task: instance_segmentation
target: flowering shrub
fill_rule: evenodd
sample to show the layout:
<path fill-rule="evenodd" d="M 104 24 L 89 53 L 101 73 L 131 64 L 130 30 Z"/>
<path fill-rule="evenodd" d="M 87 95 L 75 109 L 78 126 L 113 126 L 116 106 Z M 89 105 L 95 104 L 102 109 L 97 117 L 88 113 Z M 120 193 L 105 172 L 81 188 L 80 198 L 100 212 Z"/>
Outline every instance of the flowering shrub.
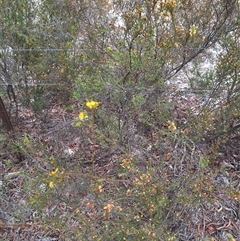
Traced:
<path fill-rule="evenodd" d="M 27 209 L 17 208 L 12 214 L 22 226 L 40 227 L 55 240 L 89 240 L 93 241 L 132 240 L 192 240 L 211 239 L 214 231 L 216 236 L 221 232 L 220 227 L 213 228 L 213 219 L 225 208 L 213 207 L 210 212 L 217 210 L 212 217 L 206 215 L 204 207 L 215 204 L 224 198 L 232 204 L 240 199 L 237 177 L 231 174 L 231 168 L 235 167 L 238 155 L 237 151 L 227 158 L 223 155 L 228 153 L 237 142 L 239 127 L 239 40 L 237 33 L 232 36 L 227 31 L 236 31 L 234 0 L 225 5 L 220 1 L 183 1 L 167 0 L 163 1 L 114 1 L 82 1 L 83 6 L 79 6 L 79 1 L 62 1 L 58 8 L 54 7 L 51 12 L 43 12 L 44 19 L 58 21 L 66 27 L 60 31 L 71 29 L 66 35 L 66 43 L 57 43 L 70 51 L 54 49 L 51 65 L 41 66 L 37 64 L 48 62 L 41 54 L 31 48 L 23 54 L 34 59 L 34 53 L 36 63 L 26 58 L 17 70 L 23 72 L 12 79 L 29 80 L 45 80 L 53 76 L 61 80 L 61 86 L 65 84 L 68 93 L 73 91 L 74 100 L 70 103 L 54 104 L 36 124 L 37 132 L 22 135 L 21 127 L 19 131 L 19 140 L 9 141 L 9 137 L 0 145 L 3 150 L 0 157 L 6 159 L 0 166 L 11 171 L 9 175 L 20 175 L 16 186 L 15 180 L 8 180 L 9 198 L 18 198 L 20 204 L 29 203 Z M 197 56 L 206 52 L 208 47 L 213 46 L 217 40 L 225 49 L 218 60 L 215 70 L 205 76 L 205 81 L 198 70 L 195 74 L 195 90 L 187 89 L 191 95 L 189 99 L 179 90 L 170 84 L 179 80 L 174 76 Z M 209 100 L 199 103 L 200 96 L 197 92 L 199 86 L 209 87 Z M 234 231 L 233 217 L 238 212 L 234 209 L 231 213 L 228 224 L 221 225 L 224 232 Z M 19 34 L 15 37 L 24 44 L 29 44 L 29 39 L 35 45 L 34 38 Z M 232 139 L 234 144 L 224 153 L 219 153 L 220 147 Z M 218 182 L 219 173 L 226 176 L 221 178 L 225 183 L 224 189 Z M 65 16 L 58 19 L 56 9 L 65 12 Z M 19 187 L 24 192 L 20 194 L 17 188 L 12 192 L 11 187 Z M 200 104 L 195 112 L 191 105 Z M 18 53 L 13 57 L 19 59 L 23 57 Z M 71 21 L 65 21 L 66 16 L 70 16 Z M 39 98 L 35 98 L 33 104 L 37 104 Z M 35 120 L 35 115 L 26 118 Z M 11 159 L 19 160 L 15 165 Z M 28 61 L 33 65 L 25 66 Z M 184 105 L 185 98 L 189 105 Z M 228 160 L 233 157 L 233 164 Z M 43 108 L 35 108 L 39 112 Z M 42 91 L 38 91 L 41 98 Z"/>

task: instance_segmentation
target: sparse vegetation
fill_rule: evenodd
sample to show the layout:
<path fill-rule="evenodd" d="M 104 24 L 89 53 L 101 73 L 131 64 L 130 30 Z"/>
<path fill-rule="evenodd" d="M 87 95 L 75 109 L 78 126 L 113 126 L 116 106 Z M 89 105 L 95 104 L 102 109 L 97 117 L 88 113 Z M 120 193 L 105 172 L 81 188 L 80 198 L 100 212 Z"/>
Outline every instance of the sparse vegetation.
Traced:
<path fill-rule="evenodd" d="M 2 0 L 1 17 L 7 21 L 1 22 L 0 43 L 0 76 L 1 84 L 0 93 L 8 109 L 15 103 L 12 96 L 16 95 L 18 108 L 12 109 L 10 115 L 15 130 L 8 134 L 1 125 L 0 132 L 0 240 L 32 240 L 36 241 L 55 240 L 86 240 L 90 241 L 145 240 L 173 241 L 190 240 L 238 240 L 240 231 L 239 132 L 240 127 L 239 118 L 239 1 L 194 1 L 176 0 L 158 1 L 151 0 L 131 1 L 32 1 L 19 0 L 17 4 Z M 205 60 L 213 61 L 208 49 L 214 50 L 216 46 L 218 50 L 211 68 L 201 68 Z M 12 85 L 14 92 L 8 92 L 7 85 Z"/>

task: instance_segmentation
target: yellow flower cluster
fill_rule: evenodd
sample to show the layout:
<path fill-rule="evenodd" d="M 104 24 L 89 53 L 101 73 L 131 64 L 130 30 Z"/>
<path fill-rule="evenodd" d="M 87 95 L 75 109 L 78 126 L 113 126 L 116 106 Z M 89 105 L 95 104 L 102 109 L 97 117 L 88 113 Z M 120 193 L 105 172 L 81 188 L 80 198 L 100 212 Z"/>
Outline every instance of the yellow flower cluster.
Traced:
<path fill-rule="evenodd" d="M 58 166 L 57 168 L 49 173 L 49 176 L 56 176 L 58 172 L 59 168 L 58 170 Z"/>
<path fill-rule="evenodd" d="M 175 131 L 177 129 L 175 123 L 171 121 L 168 121 L 168 129 L 171 131 Z"/>
<path fill-rule="evenodd" d="M 110 203 L 109 203 L 103 208 L 109 212 L 111 212 L 114 207 L 114 204 Z"/>
<path fill-rule="evenodd" d="M 148 171 L 147 173 L 144 173 L 140 174 L 138 178 L 135 178 L 134 183 L 135 185 L 140 186 L 144 186 L 149 183 L 151 182 L 152 178 L 151 179 L 151 175 Z"/>
<path fill-rule="evenodd" d="M 79 119 L 82 120 L 89 118 L 88 117 L 86 113 L 84 112 L 80 112 L 79 115 Z"/>
<path fill-rule="evenodd" d="M 132 192 L 129 188 L 126 192 L 126 196 L 130 196 Z"/>
<path fill-rule="evenodd" d="M 97 192 L 100 193 L 102 193 L 103 190 L 101 185 L 100 184 L 97 188 Z"/>
<path fill-rule="evenodd" d="M 89 119 L 88 118 L 87 112 L 85 111 L 81 111 L 80 113 L 79 111 L 78 117 L 75 124 L 72 125 L 75 127 L 80 127 L 84 121 L 85 120 Z M 91 110 L 92 110 L 96 109 L 99 105 L 100 103 L 96 101 L 91 100 L 86 102 L 86 107 L 90 109 Z"/>
<path fill-rule="evenodd" d="M 59 167 L 58 169 L 58 166 L 55 170 L 51 171 L 48 175 L 53 178 L 58 176 Z M 54 181 L 50 181 L 49 183 L 49 187 L 52 188 L 56 185 L 55 184 Z"/>
<path fill-rule="evenodd" d="M 52 188 L 53 188 L 55 184 L 53 183 L 55 182 L 51 181 L 49 183 L 49 187 Z"/>
<path fill-rule="evenodd" d="M 96 109 L 99 105 L 99 102 L 91 100 L 92 101 L 88 101 L 87 100 L 86 105 L 90 110 Z"/>
<path fill-rule="evenodd" d="M 167 0 L 165 3 L 166 8 L 169 12 L 173 12 L 173 11 L 176 6 L 176 0 Z"/>
<path fill-rule="evenodd" d="M 196 35 L 198 28 L 199 27 L 193 24 L 190 28 L 189 31 L 190 36 L 193 37 Z"/>
<path fill-rule="evenodd" d="M 132 164 L 132 158 L 126 158 L 128 159 L 123 159 L 120 165 L 123 169 L 128 169 L 129 170 L 131 168 Z"/>

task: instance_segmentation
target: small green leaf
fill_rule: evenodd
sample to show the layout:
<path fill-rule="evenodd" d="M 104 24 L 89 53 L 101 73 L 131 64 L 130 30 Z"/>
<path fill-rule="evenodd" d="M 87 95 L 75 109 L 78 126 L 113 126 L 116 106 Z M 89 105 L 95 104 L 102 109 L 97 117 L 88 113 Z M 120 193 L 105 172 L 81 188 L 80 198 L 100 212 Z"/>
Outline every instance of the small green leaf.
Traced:
<path fill-rule="evenodd" d="M 28 137 L 26 133 L 24 133 L 24 143 L 28 148 L 30 146 L 30 142 Z"/>
<path fill-rule="evenodd" d="M 98 184 L 99 183 L 102 183 L 105 179 L 104 178 L 101 178 L 97 179 Z"/>
<path fill-rule="evenodd" d="M 204 168 L 208 166 L 209 164 L 209 160 L 206 160 L 202 157 L 201 156 L 199 162 L 200 168 Z"/>
<path fill-rule="evenodd" d="M 6 166 L 10 166 L 12 163 L 13 162 L 9 159 L 5 159 L 4 162 Z"/>

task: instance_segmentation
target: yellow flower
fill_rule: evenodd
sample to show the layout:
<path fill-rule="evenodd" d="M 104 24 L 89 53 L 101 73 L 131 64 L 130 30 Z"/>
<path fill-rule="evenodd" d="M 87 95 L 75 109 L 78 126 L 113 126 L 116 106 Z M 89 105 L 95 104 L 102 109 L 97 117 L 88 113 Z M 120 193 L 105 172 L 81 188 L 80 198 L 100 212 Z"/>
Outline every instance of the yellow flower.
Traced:
<path fill-rule="evenodd" d="M 153 231 L 149 231 L 148 234 L 150 237 L 156 237 L 156 235 Z"/>
<path fill-rule="evenodd" d="M 107 50 L 108 52 L 112 52 L 113 51 L 111 47 L 109 46 L 108 45 Z"/>
<path fill-rule="evenodd" d="M 168 11 L 164 10 L 161 12 L 162 16 L 164 16 L 170 18 L 171 17 L 171 13 Z"/>
<path fill-rule="evenodd" d="M 152 212 L 156 210 L 155 206 L 153 205 L 151 205 L 149 209 L 150 212 Z"/>
<path fill-rule="evenodd" d="M 198 26 L 194 25 L 192 25 L 189 30 L 189 33 L 191 37 L 195 36 L 197 32 L 198 28 Z"/>
<path fill-rule="evenodd" d="M 168 124 L 168 129 L 171 131 L 173 131 L 177 129 L 175 123 L 171 121 L 168 121 L 169 126 Z"/>
<path fill-rule="evenodd" d="M 130 196 L 132 192 L 129 188 L 126 192 L 126 196 Z"/>
<path fill-rule="evenodd" d="M 109 203 L 103 208 L 109 212 L 111 212 L 112 208 L 113 210 L 114 204 L 110 203 Z"/>
<path fill-rule="evenodd" d="M 80 112 L 78 117 L 79 117 L 80 120 L 83 120 L 88 118 L 88 117 L 85 112 Z"/>
<path fill-rule="evenodd" d="M 102 185 L 98 186 L 98 192 L 101 193 L 102 193 L 103 189 L 102 191 L 102 186 L 100 186 Z"/>
<path fill-rule="evenodd" d="M 186 135 L 188 134 L 188 129 L 187 128 L 183 130 L 181 130 L 181 134 Z"/>
<path fill-rule="evenodd" d="M 90 110 L 97 108 L 99 106 L 99 102 L 98 102 L 91 100 L 92 101 L 88 101 L 87 100 L 86 105 Z"/>
<path fill-rule="evenodd" d="M 49 187 L 52 188 L 54 187 L 54 182 L 52 180 L 49 184 Z"/>
<path fill-rule="evenodd" d="M 167 11 L 168 9 L 171 13 L 173 11 L 176 6 L 176 0 L 166 0 L 165 4 Z"/>
<path fill-rule="evenodd" d="M 58 170 L 58 168 L 54 169 L 56 170 L 50 172 L 49 175 L 50 176 L 55 176 L 57 174 Z"/>

